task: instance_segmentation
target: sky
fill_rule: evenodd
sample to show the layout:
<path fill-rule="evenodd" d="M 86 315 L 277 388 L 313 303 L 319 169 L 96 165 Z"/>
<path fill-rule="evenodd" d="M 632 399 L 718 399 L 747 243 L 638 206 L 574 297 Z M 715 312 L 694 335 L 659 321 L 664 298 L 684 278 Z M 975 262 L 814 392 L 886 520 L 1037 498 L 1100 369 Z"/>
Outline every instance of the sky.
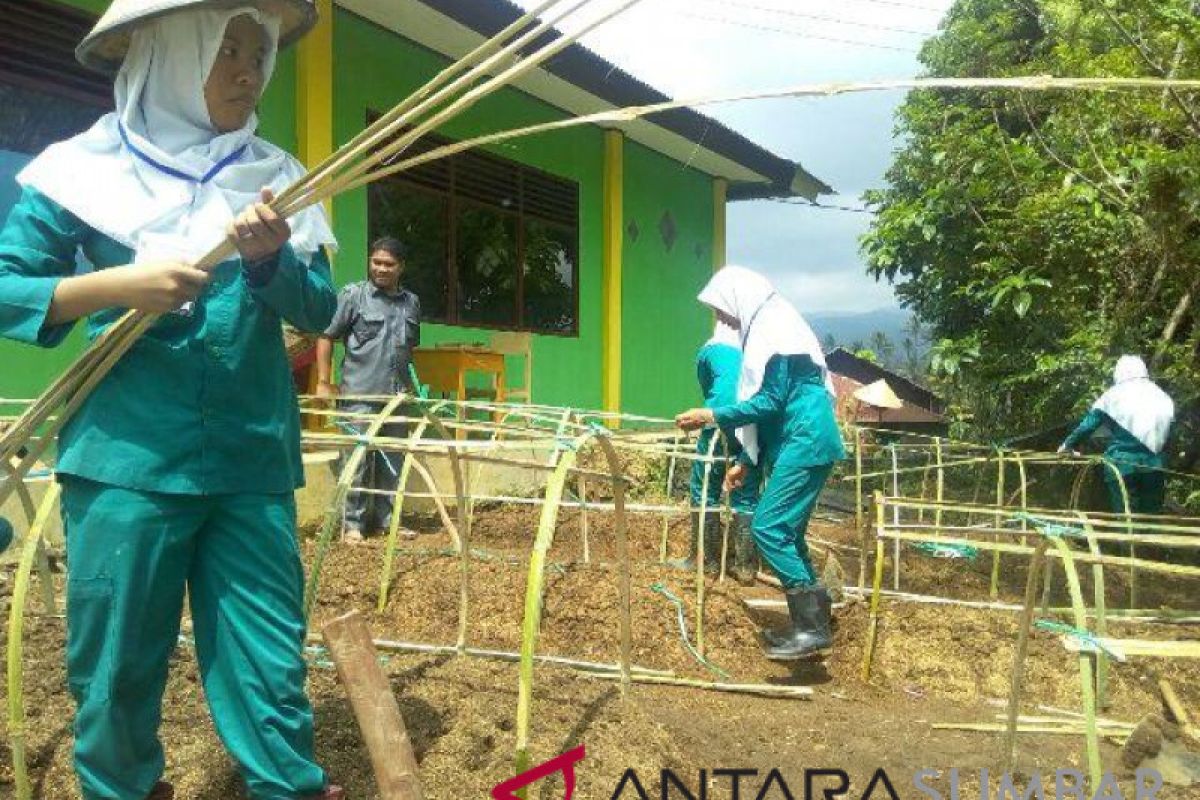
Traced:
<path fill-rule="evenodd" d="M 639 79 L 675 97 L 731 94 L 808 83 L 914 77 L 921 73 L 916 54 L 923 40 L 933 33 L 953 0 L 645 0 L 584 38 L 583 44 Z M 809 208 L 789 203 L 762 201 L 730 203 L 728 222 L 729 261 L 759 269 L 804 313 L 864 313 L 897 306 L 891 287 L 867 276 L 857 244 L 870 222 L 867 214 Z M 895 146 L 893 113 L 905 95 L 898 92 L 823 98 L 758 101 L 707 107 L 702 111 L 777 154 L 800 163 L 838 192 L 820 199 L 822 204 L 861 208 L 863 191 L 882 186 Z M 598 0 L 596 10 L 611 8 L 613 0 Z M 525 8 L 534 7 L 539 0 L 516 0 Z"/>

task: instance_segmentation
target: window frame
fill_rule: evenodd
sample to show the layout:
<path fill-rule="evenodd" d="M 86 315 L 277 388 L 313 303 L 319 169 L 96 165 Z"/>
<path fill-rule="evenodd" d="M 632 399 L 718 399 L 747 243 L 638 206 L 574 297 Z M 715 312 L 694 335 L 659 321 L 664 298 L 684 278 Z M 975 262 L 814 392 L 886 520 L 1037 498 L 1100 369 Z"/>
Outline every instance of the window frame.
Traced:
<path fill-rule="evenodd" d="M 111 79 L 80 65 L 75 58 L 75 44 L 89 32 L 98 18 L 94 15 L 68 5 L 46 0 L 0 0 L 0 10 L 6 23 L 4 32 L 0 34 L 0 81 L 56 96 L 107 111 L 114 107 Z M 27 32 L 36 36 L 30 40 L 21 34 Z"/>
<path fill-rule="evenodd" d="M 469 151 L 474 158 L 483 158 L 497 162 L 514 171 L 517 184 L 515 188 L 516 204 L 514 208 L 463 195 L 458 192 L 458 171 L 464 160 L 459 154 L 445 158 L 447 173 L 445 188 L 439 188 L 399 175 L 390 176 L 380 181 L 381 186 L 438 198 L 446 203 L 446 263 L 442 265 L 446 288 L 446 315 L 437 317 L 426 316 L 425 321 L 468 329 L 525 332 L 535 335 L 577 339 L 580 334 L 580 219 L 581 207 L 579 182 L 485 151 Z M 458 254 L 459 242 L 459 210 L 466 206 L 515 219 L 516 272 L 513 317 L 515 324 L 478 323 L 463 319 L 461 314 Z M 571 296 L 572 321 L 569 329 L 553 330 L 532 326 L 526 319 L 525 285 L 526 221 L 532 221 L 564 233 L 571 246 L 569 252 L 572 265 Z M 573 188 L 574 224 L 569 225 L 526 210 L 526 182 L 530 176 Z M 422 144 L 438 146 L 455 142 L 441 135 L 431 134 L 421 138 L 413 149 L 423 152 Z M 369 235 L 375 235 L 376 205 L 367 194 L 367 226 Z M 367 110 L 368 125 L 380 117 L 379 112 Z"/>

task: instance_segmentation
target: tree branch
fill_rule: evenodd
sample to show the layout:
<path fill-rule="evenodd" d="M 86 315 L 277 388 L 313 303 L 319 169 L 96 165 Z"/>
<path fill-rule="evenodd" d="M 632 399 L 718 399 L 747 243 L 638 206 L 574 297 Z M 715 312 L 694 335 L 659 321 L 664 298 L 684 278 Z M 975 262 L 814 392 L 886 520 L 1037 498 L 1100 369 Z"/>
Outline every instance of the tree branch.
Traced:
<path fill-rule="evenodd" d="M 1023 98 L 1018 97 L 1018 101 L 1028 122 L 1030 129 L 1037 141 L 1048 156 L 1071 174 L 1095 189 L 1119 207 L 1127 208 L 1128 204 L 1120 196 L 1114 196 L 1107 192 L 1103 185 L 1093 180 L 1067 162 L 1053 150 L 1043 136 L 1033 119 Z"/>
<path fill-rule="evenodd" d="M 1012 175 L 1014 180 L 1019 183 L 1020 179 L 1009 153 L 1007 137 L 1001 125 L 996 107 L 993 104 L 991 111 L 996 129 L 1001 142 L 1001 150 Z"/>
<path fill-rule="evenodd" d="M 1200 288 L 1200 277 L 1197 277 L 1180 299 L 1161 335 L 1154 359 L 1156 366 L 1165 353 L 1166 347 L 1172 343 L 1184 318 L 1191 307 L 1193 297 Z"/>
<path fill-rule="evenodd" d="M 1102 3 L 1100 9 L 1121 35 L 1139 54 L 1144 62 L 1160 77 L 1169 78 L 1171 74 L 1167 69 L 1157 62 L 1148 48 L 1133 35 L 1107 6 Z M 1173 88 L 1167 88 L 1167 93 L 1173 102 L 1184 115 L 1190 128 L 1195 136 L 1200 136 L 1200 121 Z"/>
<path fill-rule="evenodd" d="M 1082 117 L 1076 108 L 1075 115 L 1081 133 L 1098 167 L 1105 177 L 1107 182 L 1125 201 L 1129 201 L 1129 195 L 1120 184 L 1115 175 L 1110 172 L 1104 163 L 1083 121 Z"/>

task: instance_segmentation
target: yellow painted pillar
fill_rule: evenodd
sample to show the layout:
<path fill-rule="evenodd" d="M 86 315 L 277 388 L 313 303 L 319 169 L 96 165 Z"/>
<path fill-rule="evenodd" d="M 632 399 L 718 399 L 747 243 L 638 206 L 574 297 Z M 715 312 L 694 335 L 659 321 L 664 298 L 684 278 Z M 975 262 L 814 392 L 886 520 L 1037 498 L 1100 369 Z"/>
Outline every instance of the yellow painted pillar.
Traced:
<path fill-rule="evenodd" d="M 721 178 L 715 178 L 713 184 L 713 268 L 715 272 L 725 266 L 727 262 L 727 208 L 728 180 Z"/>
<path fill-rule="evenodd" d="M 318 25 L 299 43 L 297 65 L 297 115 L 298 157 L 308 167 L 312 168 L 333 153 L 333 0 L 316 0 L 319 17 Z"/>
<path fill-rule="evenodd" d="M 624 134 L 617 130 L 607 130 L 604 135 L 602 315 L 602 394 L 603 410 L 610 412 L 621 412 L 622 338 L 623 236 L 624 232 L 623 209 L 624 176 L 623 169 Z"/>
<path fill-rule="evenodd" d="M 297 156 L 305 166 L 312 168 L 330 156 L 334 151 L 333 116 L 333 30 L 334 0 L 315 0 L 319 16 L 319 23 L 299 44 L 297 58 L 297 100 L 296 115 L 298 150 Z M 315 395 L 317 370 L 314 364 L 308 371 L 305 392 Z M 320 430 L 323 426 L 322 417 L 306 415 L 303 421 L 304 428 Z M 326 203 L 327 210 L 332 211 L 331 203 Z"/>

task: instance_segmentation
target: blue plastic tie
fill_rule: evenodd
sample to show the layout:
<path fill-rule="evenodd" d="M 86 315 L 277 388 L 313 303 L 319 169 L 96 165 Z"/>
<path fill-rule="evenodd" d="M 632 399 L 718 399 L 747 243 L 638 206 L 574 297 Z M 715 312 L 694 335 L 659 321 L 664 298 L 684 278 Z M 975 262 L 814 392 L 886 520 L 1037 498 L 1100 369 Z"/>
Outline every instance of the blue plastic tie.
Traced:
<path fill-rule="evenodd" d="M 676 606 L 677 617 L 683 644 L 696 661 L 720 677 L 727 680 L 731 677 L 727 672 L 705 659 L 693 646 L 690 642 L 686 623 L 683 603 L 680 599 L 669 591 L 663 583 L 657 582 L 650 587 L 653 592 L 660 594 Z"/>
<path fill-rule="evenodd" d="M 1119 661 L 1125 661 L 1122 656 L 1109 648 L 1091 632 L 1052 620 L 1037 620 L 1034 625 L 1038 629 L 1069 636 L 1078 640 L 1082 643 L 1094 648 Z"/>

